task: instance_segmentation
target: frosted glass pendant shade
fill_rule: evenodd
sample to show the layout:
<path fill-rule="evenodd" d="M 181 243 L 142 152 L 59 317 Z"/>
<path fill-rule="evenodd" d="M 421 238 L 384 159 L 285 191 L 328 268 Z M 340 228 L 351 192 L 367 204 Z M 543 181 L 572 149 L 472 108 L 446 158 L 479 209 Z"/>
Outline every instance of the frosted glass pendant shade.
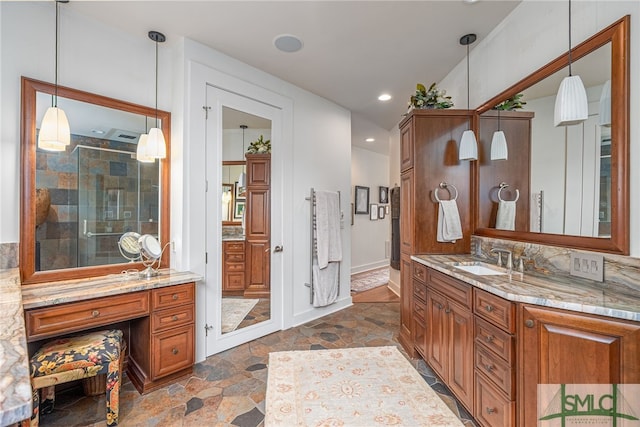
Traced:
<path fill-rule="evenodd" d="M 563 79 L 559 88 L 555 105 L 554 122 L 555 126 L 561 126 L 574 125 L 585 121 L 588 117 L 588 102 L 585 88 L 581 79 L 579 76 L 568 76 Z"/>
<path fill-rule="evenodd" d="M 49 107 L 44 116 L 40 128 L 38 139 L 38 147 L 45 150 L 52 151 L 64 151 L 70 143 L 70 126 L 66 114 L 62 109 L 55 107 Z"/>
<path fill-rule="evenodd" d="M 468 130 L 463 133 L 460 144 L 459 153 L 459 160 L 477 160 L 478 156 L 478 151 L 476 138 L 474 133 L 472 130 Z"/>
<path fill-rule="evenodd" d="M 137 146 L 136 157 L 139 162 L 146 163 L 151 163 L 156 162 L 154 158 L 149 156 L 147 152 L 148 144 L 147 145 L 148 138 L 148 134 L 141 134 L 139 138 Z"/>
<path fill-rule="evenodd" d="M 599 103 L 599 124 L 602 126 L 611 126 L 611 81 L 607 80 L 603 86 L 601 95 Z"/>
<path fill-rule="evenodd" d="M 491 145 L 491 160 L 508 160 L 508 150 L 505 135 L 503 131 L 496 131 L 493 135 Z"/>
<path fill-rule="evenodd" d="M 166 144 L 164 136 L 160 128 L 153 128 L 149 130 L 147 142 L 147 147 L 146 152 L 148 157 L 156 159 L 162 159 L 166 158 Z"/>

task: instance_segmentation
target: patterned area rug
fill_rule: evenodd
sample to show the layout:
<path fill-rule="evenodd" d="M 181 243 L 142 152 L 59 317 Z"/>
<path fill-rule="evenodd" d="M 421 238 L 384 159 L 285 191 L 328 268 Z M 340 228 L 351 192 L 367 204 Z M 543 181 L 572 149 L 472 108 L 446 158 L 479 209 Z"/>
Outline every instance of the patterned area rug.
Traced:
<path fill-rule="evenodd" d="M 266 399 L 265 427 L 282 426 L 384 426 L 390 425 L 403 426 L 464 426 L 461 422 L 430 387 L 395 346 L 305 351 L 274 352 L 269 354 L 268 377 Z"/>
<path fill-rule="evenodd" d="M 354 274 L 351 277 L 351 292 L 360 292 L 364 291 L 388 284 L 389 280 L 389 266 L 380 268 L 360 273 Z"/>
<path fill-rule="evenodd" d="M 259 299 L 229 298 L 222 298 L 222 324 L 221 329 L 223 333 L 234 331 L 246 316 L 253 308 L 258 303 Z"/>

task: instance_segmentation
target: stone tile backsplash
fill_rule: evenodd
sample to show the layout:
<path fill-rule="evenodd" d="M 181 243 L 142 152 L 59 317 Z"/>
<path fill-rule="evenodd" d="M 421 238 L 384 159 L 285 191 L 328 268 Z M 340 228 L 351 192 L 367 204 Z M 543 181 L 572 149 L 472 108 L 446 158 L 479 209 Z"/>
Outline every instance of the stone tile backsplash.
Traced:
<path fill-rule="evenodd" d="M 0 243 L 0 270 L 5 269 L 18 268 L 18 243 Z"/>
<path fill-rule="evenodd" d="M 514 260 L 514 267 L 522 255 L 528 257 L 533 261 L 526 265 L 526 271 L 535 270 L 536 274 L 570 276 L 570 252 L 588 252 L 569 248 L 550 246 L 534 243 L 497 239 L 479 236 L 472 236 L 471 247 L 471 252 L 474 256 L 485 259 L 489 262 L 495 262 L 498 256 L 489 252 L 493 248 L 500 248 L 510 250 L 513 254 Z M 604 256 L 604 282 L 622 284 L 636 291 L 640 291 L 640 258 L 616 255 L 605 253 L 597 253 Z"/>

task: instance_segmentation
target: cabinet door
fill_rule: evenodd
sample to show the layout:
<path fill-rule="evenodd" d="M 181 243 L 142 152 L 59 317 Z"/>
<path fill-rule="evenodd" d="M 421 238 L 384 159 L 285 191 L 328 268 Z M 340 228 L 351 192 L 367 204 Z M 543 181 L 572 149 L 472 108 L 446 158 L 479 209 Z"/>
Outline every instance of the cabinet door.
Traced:
<path fill-rule="evenodd" d="M 413 167 L 413 120 L 411 120 L 405 124 L 405 126 L 401 130 L 401 139 L 400 143 L 401 157 L 401 171 L 405 172 L 404 171 Z"/>
<path fill-rule="evenodd" d="M 246 248 L 247 254 L 246 286 L 244 296 L 249 296 L 261 298 L 268 298 L 270 287 L 270 241 L 246 241 Z"/>
<path fill-rule="evenodd" d="M 474 340 L 473 329 L 473 315 L 471 311 L 450 300 L 447 300 L 447 306 L 445 310 L 446 320 L 448 324 L 449 352 L 449 368 L 448 385 L 458 398 L 468 409 L 472 410 L 473 406 L 473 387 L 474 357 L 473 344 Z"/>
<path fill-rule="evenodd" d="M 246 239 L 248 240 L 269 238 L 270 234 L 270 190 L 268 189 L 248 189 L 247 194 L 245 218 L 246 232 Z"/>
<path fill-rule="evenodd" d="M 537 384 L 597 384 L 640 383 L 640 322 L 623 322 L 608 318 L 590 316 L 558 310 L 522 305 L 520 309 L 518 330 L 520 346 L 519 371 L 519 402 L 520 426 L 536 425 L 537 407 Z"/>
<path fill-rule="evenodd" d="M 447 382 L 448 348 L 448 342 L 447 338 L 448 332 L 447 316 L 445 311 L 446 307 L 446 299 L 435 291 L 427 290 L 426 324 L 430 326 L 427 329 L 427 357 L 426 361 L 443 380 Z"/>
<path fill-rule="evenodd" d="M 400 296 L 401 300 L 400 315 L 401 326 L 400 331 L 399 340 L 403 347 L 410 357 L 415 357 L 416 355 L 412 338 L 412 315 L 413 305 L 412 307 L 413 293 L 412 264 L 409 254 L 401 253 L 401 283 Z"/>
<path fill-rule="evenodd" d="M 414 228 L 413 197 L 413 171 L 404 172 L 401 177 L 401 185 L 400 202 L 401 206 L 400 215 L 400 242 L 401 252 L 409 254 L 413 254 L 413 232 Z"/>

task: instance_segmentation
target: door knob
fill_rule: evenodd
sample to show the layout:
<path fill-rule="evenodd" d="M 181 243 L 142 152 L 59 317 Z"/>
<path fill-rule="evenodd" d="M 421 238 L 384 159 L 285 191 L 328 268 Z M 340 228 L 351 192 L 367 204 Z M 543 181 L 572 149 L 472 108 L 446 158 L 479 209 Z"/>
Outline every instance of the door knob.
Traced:
<path fill-rule="evenodd" d="M 283 250 L 283 246 L 279 245 L 277 245 L 276 247 L 275 245 L 274 252 L 282 252 Z"/>

